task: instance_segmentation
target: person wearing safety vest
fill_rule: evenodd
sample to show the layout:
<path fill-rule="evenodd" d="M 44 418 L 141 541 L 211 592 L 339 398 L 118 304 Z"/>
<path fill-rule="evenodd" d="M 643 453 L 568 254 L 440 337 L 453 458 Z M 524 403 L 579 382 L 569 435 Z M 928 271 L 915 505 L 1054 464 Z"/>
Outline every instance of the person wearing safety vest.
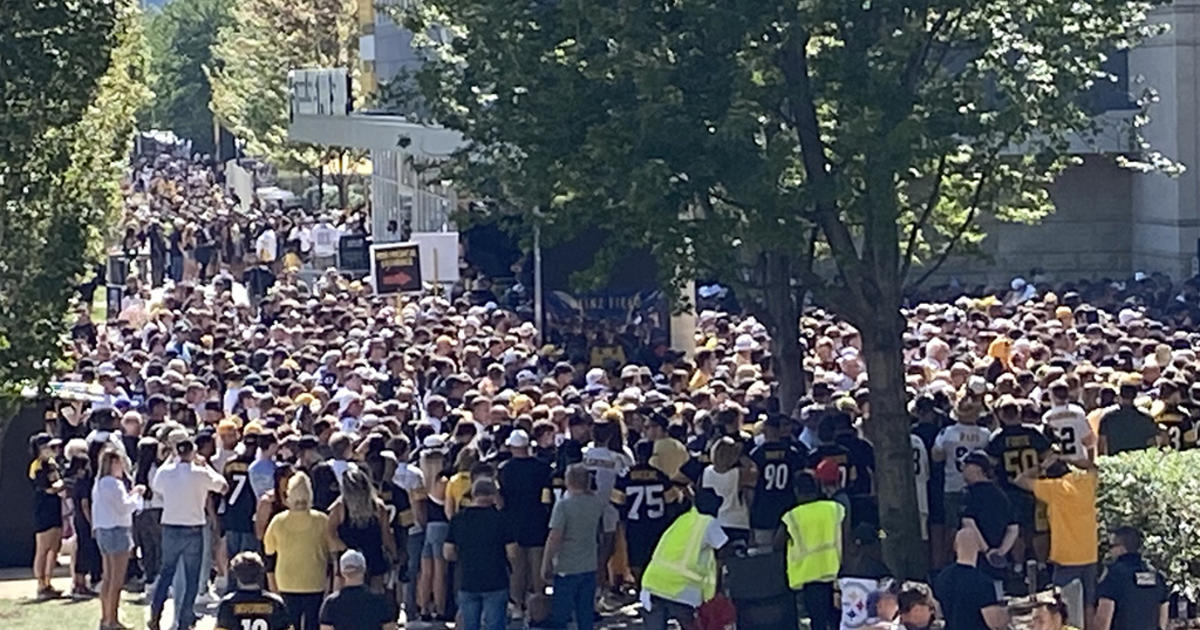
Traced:
<path fill-rule="evenodd" d="M 642 577 L 641 601 L 644 611 L 644 629 L 649 630 L 666 630 L 669 617 L 676 619 L 684 629 L 691 627 L 697 610 L 703 602 L 713 598 L 716 593 L 719 573 L 717 555 L 729 540 L 715 518 L 723 500 L 710 488 L 700 488 L 697 493 L 692 509 L 677 517 L 660 538 Z"/>
<path fill-rule="evenodd" d="M 838 625 L 839 614 L 834 607 L 834 584 L 840 571 L 846 512 L 845 507 L 838 502 L 824 498 L 814 477 L 806 472 L 799 472 L 793 479 L 793 488 L 799 504 L 785 514 L 775 540 L 775 547 L 787 551 L 787 573 L 790 588 L 801 596 L 810 619 L 810 630 L 830 630 Z"/>

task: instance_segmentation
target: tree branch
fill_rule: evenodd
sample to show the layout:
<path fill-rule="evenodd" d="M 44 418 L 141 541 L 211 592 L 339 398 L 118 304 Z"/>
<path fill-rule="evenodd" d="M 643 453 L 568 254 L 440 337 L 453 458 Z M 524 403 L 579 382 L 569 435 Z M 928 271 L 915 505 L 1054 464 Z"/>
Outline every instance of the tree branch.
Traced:
<path fill-rule="evenodd" d="M 843 277 L 852 276 L 856 282 L 846 282 L 847 293 L 855 299 L 857 310 L 865 310 L 868 302 L 862 289 L 862 283 L 868 280 L 862 269 L 857 248 L 847 228 L 839 219 L 827 168 L 828 163 L 818 121 L 805 52 L 810 37 L 807 33 L 794 31 L 780 53 L 779 64 L 792 90 L 788 97 L 788 106 L 799 141 L 806 176 L 815 193 L 815 219 L 824 234 Z"/>
<path fill-rule="evenodd" d="M 916 287 L 922 284 L 945 263 L 955 246 L 972 224 L 980 209 L 984 187 L 991 175 L 992 169 L 989 168 L 981 177 L 972 200 L 972 205 L 967 216 L 944 247 L 933 264 L 924 272 L 918 280 L 911 284 L 908 288 Z"/>
<path fill-rule="evenodd" d="M 932 191 L 918 220 L 912 225 L 910 229 L 904 254 L 904 259 L 900 275 L 901 283 L 906 280 L 914 257 L 917 238 L 920 232 L 927 222 L 933 211 L 940 196 L 940 189 L 947 165 L 947 155 L 942 155 L 939 160 Z"/>

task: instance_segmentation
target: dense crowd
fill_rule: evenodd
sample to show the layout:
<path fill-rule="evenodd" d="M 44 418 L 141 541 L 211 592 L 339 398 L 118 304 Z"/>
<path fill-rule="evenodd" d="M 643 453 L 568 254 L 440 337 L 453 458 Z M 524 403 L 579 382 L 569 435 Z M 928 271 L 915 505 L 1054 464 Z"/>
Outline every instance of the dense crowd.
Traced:
<path fill-rule="evenodd" d="M 1116 563 L 1099 580 L 1095 456 L 1151 447 L 1189 449 L 1199 441 L 1191 415 L 1200 411 L 1200 337 L 1191 326 L 1198 304 L 1196 286 L 1174 287 L 1161 276 L 1050 287 L 1036 278 L 975 298 L 931 295 L 907 308 L 904 342 L 921 531 L 928 548 L 929 585 L 901 581 L 881 557 L 875 457 L 864 430 L 872 416 L 859 330 L 816 309 L 799 322 L 809 391 L 793 409 L 780 407 L 766 326 L 742 314 L 705 309 L 698 315 L 695 352 L 671 351 L 664 330 L 577 320 L 539 331 L 475 277 L 448 293 L 377 297 L 367 283 L 330 269 L 310 284 L 295 272 L 298 265 L 324 270 L 332 264 L 325 218 L 252 205 L 244 214 L 203 163 L 162 159 L 137 167 L 128 184 L 128 255 L 134 264 L 120 313 L 93 323 L 86 303 L 70 332 L 72 365 L 45 430 L 32 438 L 39 596 L 58 597 L 50 579 L 63 539 L 74 541 L 72 597 L 100 597 L 103 630 L 122 628 L 116 609 L 122 587 L 145 585 L 154 630 L 171 598 L 180 630 L 195 624 L 194 601 L 217 603 L 219 629 L 394 628 L 402 608 L 409 625 L 458 620 L 463 628 L 502 628 L 513 618 L 535 627 L 592 627 L 602 613 L 639 599 L 647 628 L 722 614 L 718 565 L 781 556 L 779 581 L 790 603 L 794 592 L 813 628 L 924 628 L 941 619 L 952 630 L 1008 627 L 1004 596 L 1025 580 L 1077 589 L 1035 611 L 1036 627 L 1057 630 L 1067 622 L 1102 630 L 1165 626 L 1167 590 L 1161 576 L 1141 559 L 1139 532 L 1120 528 L 1109 542 Z"/>

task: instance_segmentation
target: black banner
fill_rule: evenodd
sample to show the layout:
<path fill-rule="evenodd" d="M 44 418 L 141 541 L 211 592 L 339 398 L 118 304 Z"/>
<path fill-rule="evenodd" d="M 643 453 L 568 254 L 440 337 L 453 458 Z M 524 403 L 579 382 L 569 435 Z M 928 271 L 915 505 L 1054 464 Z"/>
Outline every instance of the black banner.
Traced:
<path fill-rule="evenodd" d="M 366 270 L 370 268 L 369 259 L 369 253 L 370 241 L 366 235 L 357 234 L 342 236 L 339 240 L 339 269 L 344 270 Z"/>
<path fill-rule="evenodd" d="M 416 243 L 391 243 L 376 245 L 371 248 L 372 260 L 372 276 L 377 294 L 387 294 L 422 290 L 419 249 Z"/>

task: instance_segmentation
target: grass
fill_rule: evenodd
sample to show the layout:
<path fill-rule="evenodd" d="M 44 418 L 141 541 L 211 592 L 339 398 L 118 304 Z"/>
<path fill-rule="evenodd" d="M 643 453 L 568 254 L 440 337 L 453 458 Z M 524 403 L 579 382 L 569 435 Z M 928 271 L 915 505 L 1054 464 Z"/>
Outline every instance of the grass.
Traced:
<path fill-rule="evenodd" d="M 0 599 L 0 628 L 18 628 L 22 630 L 95 630 L 99 627 L 100 607 L 98 598 L 78 602 L 66 599 L 39 601 L 31 599 Z M 127 625 L 136 629 L 144 628 L 144 607 L 124 602 L 121 611 L 121 620 Z"/>

